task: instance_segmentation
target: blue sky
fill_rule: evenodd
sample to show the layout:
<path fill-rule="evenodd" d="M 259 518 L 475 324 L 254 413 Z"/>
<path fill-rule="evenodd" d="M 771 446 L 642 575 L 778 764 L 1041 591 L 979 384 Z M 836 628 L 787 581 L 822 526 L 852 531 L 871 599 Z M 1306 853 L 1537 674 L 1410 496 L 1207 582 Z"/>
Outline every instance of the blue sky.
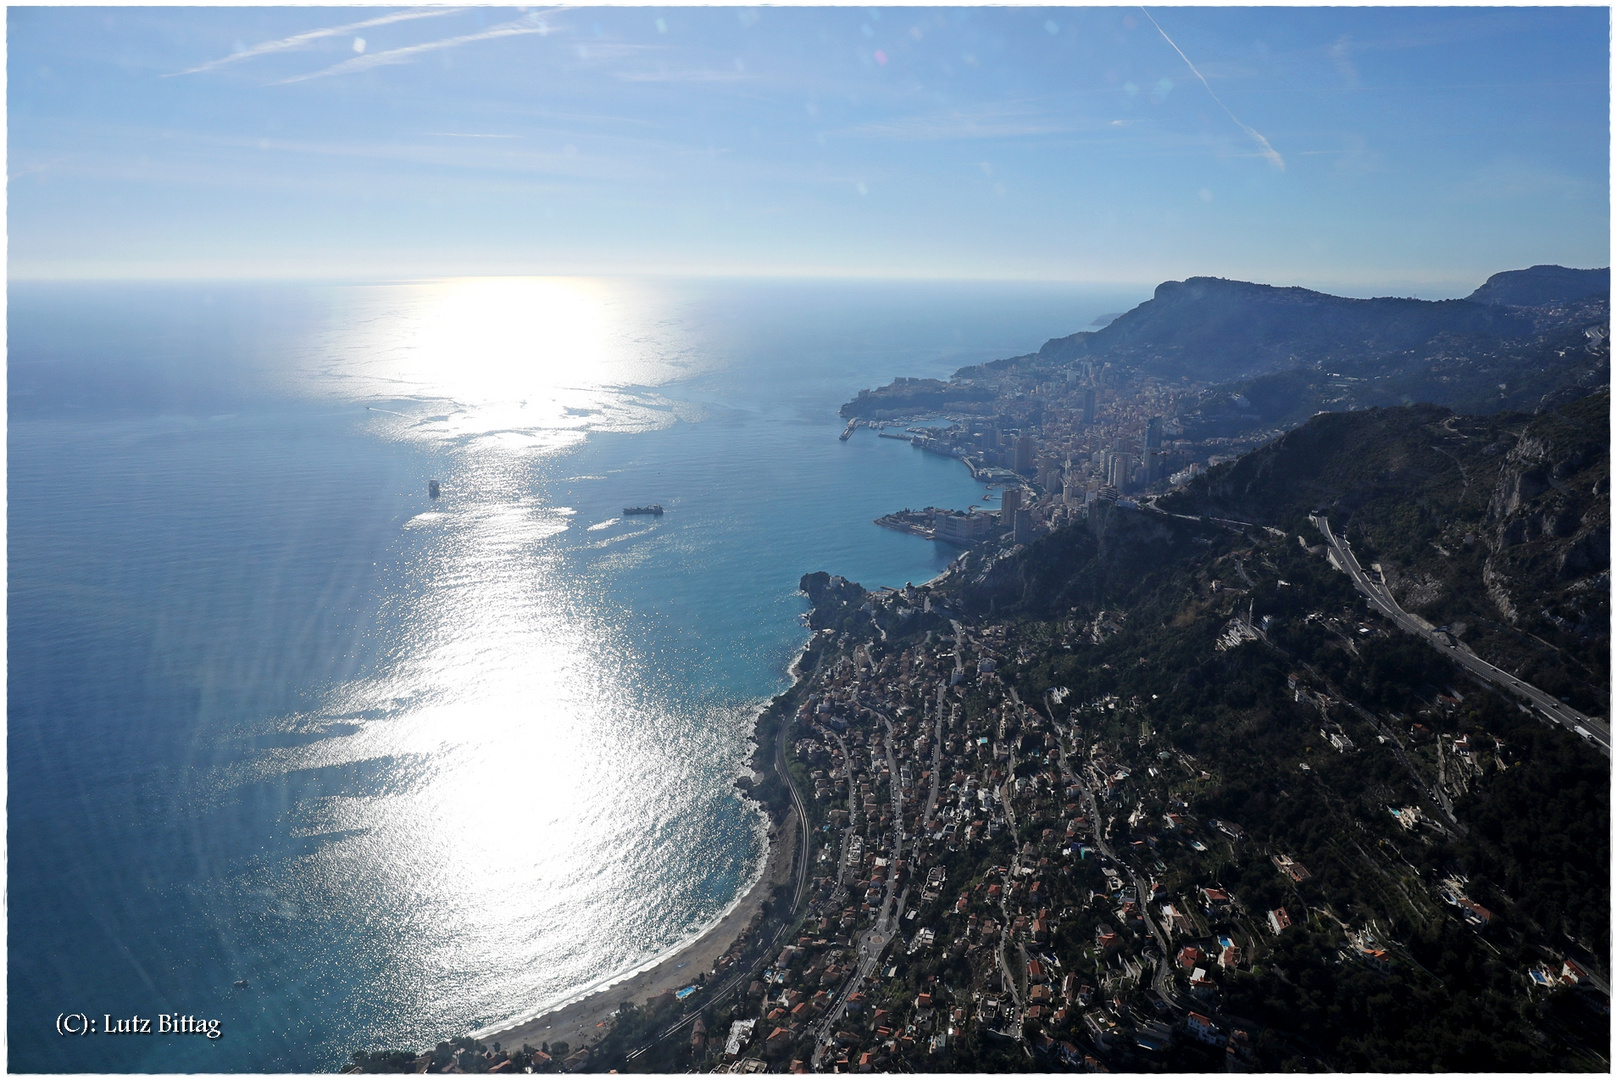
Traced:
<path fill-rule="evenodd" d="M 391 8 L 11 8 L 8 12 L 8 227 L 11 277 L 397 277 L 529 273 L 815 274 L 1151 283 L 1200 273 L 1369 294 L 1462 295 L 1494 271 L 1548 262 L 1590 267 L 1609 263 L 1609 11 L 1605 8 Z"/>

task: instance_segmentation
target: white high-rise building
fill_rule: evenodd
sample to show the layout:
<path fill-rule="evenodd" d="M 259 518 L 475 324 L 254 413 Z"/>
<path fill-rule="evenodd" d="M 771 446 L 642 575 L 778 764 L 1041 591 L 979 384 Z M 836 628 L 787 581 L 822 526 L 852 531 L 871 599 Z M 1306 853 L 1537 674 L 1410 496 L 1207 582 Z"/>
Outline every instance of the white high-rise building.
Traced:
<path fill-rule="evenodd" d="M 1135 466 L 1135 457 L 1132 453 L 1122 452 L 1114 452 L 1111 457 L 1107 478 L 1108 482 L 1121 491 L 1133 485 Z"/>

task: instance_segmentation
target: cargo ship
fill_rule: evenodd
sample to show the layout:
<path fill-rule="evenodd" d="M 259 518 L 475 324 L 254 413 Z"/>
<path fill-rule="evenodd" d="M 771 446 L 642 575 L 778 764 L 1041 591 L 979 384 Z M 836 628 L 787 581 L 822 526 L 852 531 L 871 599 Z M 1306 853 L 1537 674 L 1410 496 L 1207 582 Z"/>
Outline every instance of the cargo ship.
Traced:
<path fill-rule="evenodd" d="M 839 437 L 842 441 L 848 440 L 858 425 L 859 419 L 855 418 L 850 420 L 842 433 Z"/>
<path fill-rule="evenodd" d="M 660 516 L 664 513 L 663 508 L 660 504 L 655 504 L 650 506 L 634 507 L 626 507 L 622 510 L 624 515 L 649 515 Z"/>

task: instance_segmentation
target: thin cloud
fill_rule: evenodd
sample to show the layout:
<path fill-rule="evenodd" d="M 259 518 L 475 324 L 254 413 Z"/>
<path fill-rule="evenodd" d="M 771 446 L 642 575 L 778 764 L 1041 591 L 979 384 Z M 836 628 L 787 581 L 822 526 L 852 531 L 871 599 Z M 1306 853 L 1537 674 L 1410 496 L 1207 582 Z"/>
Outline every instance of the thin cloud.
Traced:
<path fill-rule="evenodd" d="M 684 83 L 729 82 L 742 81 L 751 77 L 746 73 L 733 70 L 713 69 L 696 69 L 698 70 L 621 72 L 612 73 L 614 78 L 632 82 L 680 82 Z"/>
<path fill-rule="evenodd" d="M 198 73 L 239 61 L 263 55 L 297 48 L 309 42 L 329 37 L 346 35 L 358 30 L 410 20 L 454 14 L 462 10 L 457 8 L 434 9 L 399 12 L 350 24 L 313 30 L 286 38 L 256 44 L 236 53 L 179 72 L 164 74 L 164 78 Z"/>
<path fill-rule="evenodd" d="M 547 34 L 551 30 L 540 13 L 530 13 L 522 18 L 473 33 L 356 57 L 318 71 L 279 80 L 274 85 L 294 83 L 329 76 L 352 73 L 380 66 L 410 63 L 426 53 L 480 41 L 527 34 Z"/>
<path fill-rule="evenodd" d="M 1344 34 L 1328 49 L 1328 53 L 1346 84 L 1351 87 L 1356 87 L 1359 82 L 1358 71 L 1352 60 L 1352 43 L 1348 34 Z"/>
<path fill-rule="evenodd" d="M 1208 82 L 1186 55 L 1166 33 L 1146 9 L 1142 5 L 1141 10 L 1153 24 L 1167 43 L 1175 50 L 1191 71 L 1203 84 L 1209 95 L 1223 109 L 1233 122 L 1245 132 L 1259 147 L 1261 156 L 1282 171 L 1285 171 L 1285 162 L 1279 153 L 1275 151 L 1264 136 L 1237 118 L 1215 93 Z"/>
<path fill-rule="evenodd" d="M 66 155 L 48 161 L 40 162 L 24 166 L 7 176 L 8 182 L 17 180 L 30 175 L 43 174 L 48 172 L 61 163 L 70 159 Z"/>
<path fill-rule="evenodd" d="M 846 133 L 852 136 L 917 141 L 986 138 L 1024 137 L 1065 133 L 1081 129 L 1068 120 L 1057 120 L 1039 112 L 1013 106 L 996 105 L 973 110 L 953 110 L 925 115 L 902 117 L 859 125 Z"/>

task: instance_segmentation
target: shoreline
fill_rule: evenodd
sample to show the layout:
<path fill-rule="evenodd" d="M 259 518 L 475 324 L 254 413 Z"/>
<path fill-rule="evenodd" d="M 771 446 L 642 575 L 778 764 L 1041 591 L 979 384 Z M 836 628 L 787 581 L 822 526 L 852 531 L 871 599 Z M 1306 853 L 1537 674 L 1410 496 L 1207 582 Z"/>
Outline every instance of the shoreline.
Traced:
<path fill-rule="evenodd" d="M 609 1030 L 611 1020 L 625 1002 L 644 1007 L 648 1000 L 690 986 L 705 973 L 709 985 L 731 972 L 717 972 L 717 964 L 743 936 L 756 930 L 763 919 L 763 907 L 777 887 L 789 886 L 798 853 L 798 834 L 803 828 L 797 810 L 790 806 L 776 819 L 768 802 L 753 795 L 750 785 L 743 785 L 743 797 L 755 804 L 764 815 L 766 852 L 758 876 L 720 916 L 716 922 L 687 943 L 679 945 L 622 975 L 614 976 L 575 997 L 523 1020 L 505 1021 L 470 1032 L 472 1038 L 485 1043 L 498 1042 L 503 1048 L 566 1041 L 571 1052 L 593 1044 Z M 762 768 L 773 769 L 773 754 L 756 741 L 757 725 L 801 683 L 800 665 L 812 646 L 813 634 L 788 667 L 789 687 L 759 708 L 754 725 L 754 747 L 748 772 L 756 783 Z"/>
<path fill-rule="evenodd" d="M 792 843 L 782 840 L 782 827 L 793 824 L 794 812 L 778 825 L 771 823 L 766 840 L 768 851 L 759 875 L 714 924 L 685 945 L 678 946 L 634 970 L 597 987 L 572 1000 L 526 1020 L 486 1028 L 470 1033 L 477 1041 L 508 1047 L 565 1041 L 573 1051 L 591 1044 L 607 1030 L 608 1023 L 625 1001 L 643 1007 L 648 999 L 692 985 L 704 972 L 712 982 L 716 964 L 757 921 L 766 898 L 791 868 Z"/>
<path fill-rule="evenodd" d="M 520 1019 L 508 1019 L 470 1031 L 472 1039 L 508 1050 L 525 1045 L 535 1048 L 565 1041 L 569 1054 L 592 1048 L 612 1030 L 612 1021 L 626 1004 L 645 1009 L 653 1000 L 696 985 L 696 1001 L 711 987 L 722 986 L 720 997 L 731 992 L 724 980 L 738 974 L 740 966 L 720 972 L 716 965 L 752 933 L 769 928 L 763 910 L 779 888 L 790 890 L 798 860 L 808 855 L 799 849 L 807 838 L 808 823 L 802 820 L 794 784 L 774 752 L 775 736 L 759 742 L 759 729 L 768 719 L 785 726 L 793 721 L 787 703 L 793 700 L 805 677 L 803 663 L 815 654 L 820 631 L 812 629 L 813 600 L 803 618 L 810 635 L 786 668 L 789 685 L 757 709 L 749 765 L 736 785 L 763 812 L 766 824 L 764 862 L 758 874 L 712 925 L 684 944 L 678 945 L 626 972 L 608 977 L 558 1004 Z M 783 808 L 754 789 L 768 773 L 775 773 L 791 798 Z M 931 579 L 936 581 L 948 576 L 967 552 L 962 552 Z M 738 956 L 745 956 L 757 943 L 749 942 Z M 974 474 L 970 463 L 956 457 Z M 758 962 L 749 958 L 748 969 Z"/>

